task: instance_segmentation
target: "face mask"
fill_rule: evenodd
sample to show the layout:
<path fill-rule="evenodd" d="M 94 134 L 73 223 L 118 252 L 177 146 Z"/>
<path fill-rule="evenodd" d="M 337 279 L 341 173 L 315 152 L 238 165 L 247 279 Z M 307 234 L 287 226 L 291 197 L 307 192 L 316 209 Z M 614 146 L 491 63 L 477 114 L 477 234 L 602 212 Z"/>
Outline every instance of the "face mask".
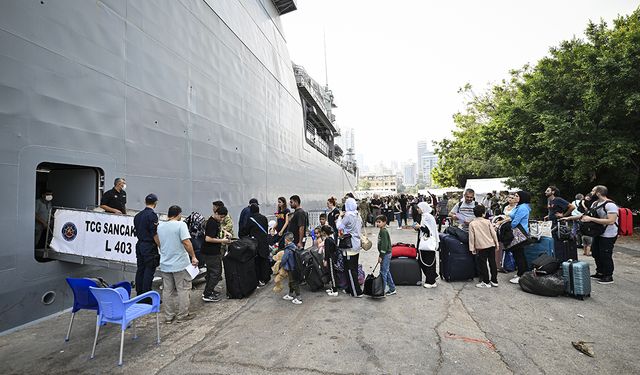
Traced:
<path fill-rule="evenodd" d="M 45 198 L 46 201 L 52 201 L 53 197 L 52 195 L 46 195 Z"/>
<path fill-rule="evenodd" d="M 123 184 L 122 189 L 125 190 L 126 190 L 126 184 Z"/>

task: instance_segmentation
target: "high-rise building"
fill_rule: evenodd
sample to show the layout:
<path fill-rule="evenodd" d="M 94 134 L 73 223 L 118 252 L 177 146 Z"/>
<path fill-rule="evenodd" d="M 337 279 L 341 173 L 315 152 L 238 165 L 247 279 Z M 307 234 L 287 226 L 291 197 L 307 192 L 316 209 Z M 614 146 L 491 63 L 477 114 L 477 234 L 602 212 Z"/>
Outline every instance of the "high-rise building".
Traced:
<path fill-rule="evenodd" d="M 417 174 L 416 163 L 411 162 L 405 164 L 403 170 L 403 185 L 406 186 L 412 186 L 416 185 L 416 180 Z"/>
<path fill-rule="evenodd" d="M 437 156 L 434 152 L 428 151 L 422 156 L 421 160 L 423 168 L 421 169 L 423 175 L 424 181 L 427 187 L 433 187 L 433 182 L 431 176 L 431 171 L 437 166 L 438 160 Z"/>
<path fill-rule="evenodd" d="M 423 172 L 424 171 L 423 158 L 428 152 L 428 142 L 425 138 L 425 140 L 419 140 L 417 143 L 417 168 L 419 172 Z"/>

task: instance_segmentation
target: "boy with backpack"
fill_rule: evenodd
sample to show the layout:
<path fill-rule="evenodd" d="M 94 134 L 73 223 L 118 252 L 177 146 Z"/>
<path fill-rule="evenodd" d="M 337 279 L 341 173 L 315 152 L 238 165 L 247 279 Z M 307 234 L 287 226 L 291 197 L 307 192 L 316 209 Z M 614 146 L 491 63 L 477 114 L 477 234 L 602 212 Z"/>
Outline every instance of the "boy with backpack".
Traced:
<path fill-rule="evenodd" d="M 284 240 L 285 244 L 284 253 L 281 260 L 281 266 L 288 272 L 289 280 L 289 293 L 282 297 L 285 300 L 290 301 L 294 304 L 298 305 L 303 303 L 300 297 L 299 276 L 299 270 L 296 269 L 296 253 L 297 247 L 294 241 L 294 234 L 288 231 L 284 236 Z"/>
<path fill-rule="evenodd" d="M 496 259 L 495 258 L 495 251 L 499 246 L 497 234 L 489 220 L 484 217 L 486 209 L 483 205 L 478 205 L 473 208 L 475 218 L 469 224 L 469 249 L 473 254 L 477 254 L 477 265 L 480 275 L 480 283 L 475 286 L 479 288 L 485 288 L 498 287 Z M 491 274 L 489 280 L 489 274 L 487 268 L 487 260 L 489 263 L 489 267 Z"/>

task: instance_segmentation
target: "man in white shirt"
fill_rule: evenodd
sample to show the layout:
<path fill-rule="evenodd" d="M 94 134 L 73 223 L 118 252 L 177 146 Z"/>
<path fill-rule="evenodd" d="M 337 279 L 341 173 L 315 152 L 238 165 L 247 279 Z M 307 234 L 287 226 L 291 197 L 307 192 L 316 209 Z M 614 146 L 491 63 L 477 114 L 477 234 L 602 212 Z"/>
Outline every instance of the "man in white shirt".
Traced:
<path fill-rule="evenodd" d="M 475 200 L 475 191 L 469 188 L 464 191 L 464 200 L 456 204 L 450 211 L 449 216 L 452 220 L 457 221 L 459 225 L 461 225 L 462 229 L 468 231 L 468 227 L 470 222 L 475 219 L 474 209 L 478 204 Z"/>

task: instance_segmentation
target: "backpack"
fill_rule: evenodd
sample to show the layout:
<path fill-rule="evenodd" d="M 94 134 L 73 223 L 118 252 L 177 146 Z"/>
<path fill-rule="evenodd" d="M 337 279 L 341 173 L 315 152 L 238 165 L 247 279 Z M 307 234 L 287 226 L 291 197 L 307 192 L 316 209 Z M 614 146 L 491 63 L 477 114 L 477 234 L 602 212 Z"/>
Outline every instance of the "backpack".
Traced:
<path fill-rule="evenodd" d="M 190 215 L 186 217 L 184 221 L 187 225 L 190 234 L 192 238 L 196 238 L 204 236 L 205 229 L 205 225 L 206 219 L 199 213 L 194 211 Z"/>
<path fill-rule="evenodd" d="M 580 229 L 582 234 L 590 237 L 594 237 L 599 236 L 603 234 L 607 226 L 598 223 L 592 222 L 580 222 Z M 609 201 L 606 201 L 604 204 L 598 205 L 594 207 L 590 207 L 585 214 L 585 215 L 590 217 L 599 218 L 597 214 L 597 210 L 604 207 Z"/>
<path fill-rule="evenodd" d="M 560 265 L 556 257 L 542 253 L 539 257 L 532 261 L 532 265 L 534 270 L 536 274 L 545 275 L 550 275 L 555 273 L 559 270 Z"/>
<path fill-rule="evenodd" d="M 631 210 L 627 208 L 619 208 L 618 217 L 618 236 L 631 236 L 633 233 L 633 218 Z"/>
<path fill-rule="evenodd" d="M 503 221 L 503 222 L 499 224 L 497 231 L 497 235 L 499 242 L 506 246 L 508 246 L 513 240 L 514 239 L 513 230 L 511 226 L 511 222 L 509 221 Z"/>
<path fill-rule="evenodd" d="M 619 208 L 617 221 L 609 225 L 616 225 L 618 228 L 618 235 L 625 236 L 629 236 L 633 234 L 632 214 L 630 209 L 626 208 Z M 594 237 L 602 235 L 606 229 L 607 225 L 591 222 L 580 222 L 580 229 L 582 234 L 587 236 Z M 601 208 L 606 209 L 606 203 L 616 203 L 611 200 L 606 200 L 603 204 L 589 209 L 589 210 L 584 214 L 598 219 L 597 210 Z"/>

